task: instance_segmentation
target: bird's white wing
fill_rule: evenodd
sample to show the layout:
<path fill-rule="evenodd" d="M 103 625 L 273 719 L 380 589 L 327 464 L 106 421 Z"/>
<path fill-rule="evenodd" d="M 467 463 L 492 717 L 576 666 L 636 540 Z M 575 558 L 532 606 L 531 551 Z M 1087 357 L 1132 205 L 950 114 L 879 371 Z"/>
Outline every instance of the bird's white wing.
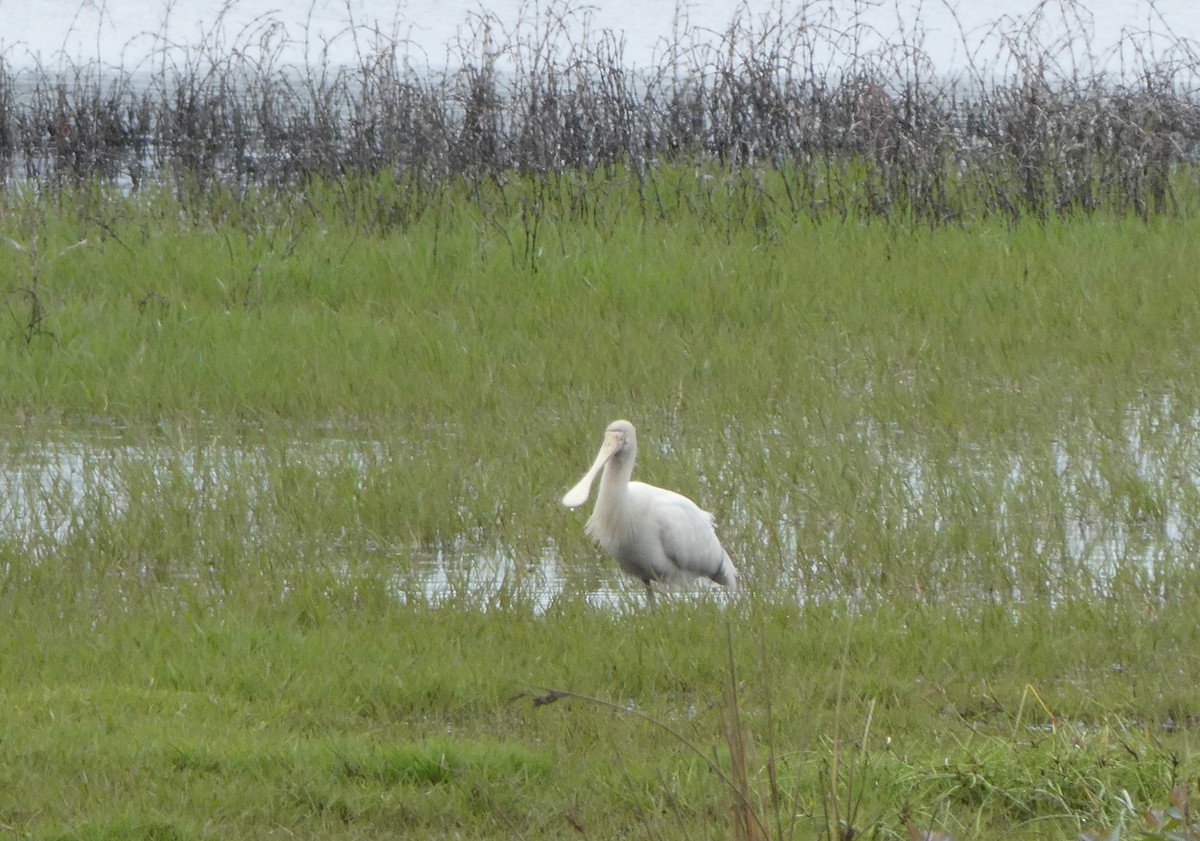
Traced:
<path fill-rule="evenodd" d="M 668 490 L 637 482 L 630 482 L 630 492 L 633 500 L 642 508 L 644 517 L 653 524 L 665 558 L 679 571 L 689 576 L 712 577 L 718 574 L 725 556 L 724 550 L 715 534 L 713 517 L 685 496 Z"/>

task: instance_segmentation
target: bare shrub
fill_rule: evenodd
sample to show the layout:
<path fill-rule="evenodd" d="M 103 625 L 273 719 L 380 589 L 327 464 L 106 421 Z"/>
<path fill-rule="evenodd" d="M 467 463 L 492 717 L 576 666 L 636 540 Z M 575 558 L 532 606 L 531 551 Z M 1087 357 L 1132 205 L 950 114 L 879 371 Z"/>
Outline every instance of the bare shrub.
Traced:
<path fill-rule="evenodd" d="M 716 37 L 703 37 L 682 20 L 648 66 L 631 65 L 618 34 L 592 29 L 588 13 L 563 2 L 526 15 L 511 25 L 487 13 L 475 15 L 438 63 L 403 39 L 366 27 L 351 27 L 358 61 L 335 66 L 324 48 L 297 67 L 281 62 L 287 34 L 269 18 L 253 22 L 228 40 L 218 28 L 187 49 L 162 44 L 147 63 L 129 70 L 71 66 L 15 72 L 0 56 L 0 163 L 4 179 L 35 181 L 45 189 L 97 180 L 136 189 L 149 182 L 202 192 L 213 186 L 288 188 L 314 177 L 387 176 L 432 190 L 446 178 L 460 178 L 477 187 L 534 178 L 538 213 L 559 199 L 579 209 L 591 178 L 630 172 L 637 180 L 646 212 L 662 213 L 691 199 L 663 192 L 662 167 L 677 164 L 730 178 L 705 194 L 715 216 L 736 225 L 801 215 L 911 219 L 939 223 L 981 214 L 1023 219 L 1109 210 L 1146 216 L 1185 211 L 1195 199 L 1179 194 L 1180 171 L 1195 164 L 1200 142 L 1200 111 L 1194 94 L 1200 62 L 1186 40 L 1152 50 L 1134 35 L 1099 52 L 1082 7 L 1060 3 L 1054 38 L 1043 39 L 1045 4 L 1027 21 L 1001 21 L 974 44 L 962 35 L 972 62 L 955 76 L 940 75 L 926 54 L 919 23 L 881 41 L 856 15 L 842 21 L 824 0 L 754 18 L 743 7 Z"/>

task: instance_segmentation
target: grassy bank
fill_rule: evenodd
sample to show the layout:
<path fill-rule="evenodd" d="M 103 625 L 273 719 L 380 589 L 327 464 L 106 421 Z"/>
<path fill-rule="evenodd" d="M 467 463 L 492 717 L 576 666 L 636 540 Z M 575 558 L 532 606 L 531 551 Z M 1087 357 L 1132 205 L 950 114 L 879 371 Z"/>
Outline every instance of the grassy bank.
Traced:
<path fill-rule="evenodd" d="M 863 837 L 905 837 L 906 824 L 972 838 L 1073 838 L 1080 829 L 1141 821 L 1123 804 L 1165 805 L 1168 790 L 1193 776 L 1196 623 L 1179 609 L 1137 619 L 1118 604 L 1043 611 L 882 609 L 866 616 L 764 605 L 734 613 L 694 606 L 623 616 L 574 608 L 533 619 L 518 612 L 401 609 L 369 594 L 339 607 L 299 602 L 281 610 L 239 605 L 175 616 L 137 604 L 124 614 L 103 617 L 69 608 L 53 624 L 35 616 L 46 604 L 26 605 L 5 637 L 2 676 L 5 805 L 0 821 L 17 836 L 101 838 L 422 837 L 730 837 L 736 801 L 729 721 L 734 715 L 729 656 L 736 660 L 737 721 L 755 746 L 747 749 L 746 795 L 772 837 L 828 838 L 835 817 Z M 619 709 L 572 697 L 538 706 L 550 687 L 608 700 Z"/>
<path fill-rule="evenodd" d="M 188 205 L 166 193 L 6 195 L 0 214 L 0 264 L 8 317 L 0 327 L 5 502 L 0 511 L 0 605 L 9 623 L 0 643 L 1 829 L 28 838 L 499 837 L 735 838 L 736 813 L 772 837 L 815 838 L 902 837 L 931 828 L 961 838 L 1065 838 L 1120 823 L 1136 838 L 1137 809 L 1166 804 L 1170 789 L 1196 776 L 1197 424 L 1200 241 L 1184 215 L 1144 221 L 1113 213 L 1013 226 L 986 219 L 940 229 L 798 216 L 750 188 L 742 173 L 662 169 L 665 202 L 651 213 L 641 178 L 618 171 L 588 183 L 582 206 L 545 197 L 546 181 L 457 182 L 406 215 L 413 184 L 347 181 L 281 196 L 210 194 Z M 557 501 L 592 459 L 605 423 L 623 415 L 640 425 L 640 478 L 684 491 L 716 514 L 749 588 L 741 605 L 685 600 L 649 614 L 632 598 L 608 611 L 587 600 L 619 575 Z M 627 712 L 572 696 L 535 707 L 551 687 L 614 703 Z"/>

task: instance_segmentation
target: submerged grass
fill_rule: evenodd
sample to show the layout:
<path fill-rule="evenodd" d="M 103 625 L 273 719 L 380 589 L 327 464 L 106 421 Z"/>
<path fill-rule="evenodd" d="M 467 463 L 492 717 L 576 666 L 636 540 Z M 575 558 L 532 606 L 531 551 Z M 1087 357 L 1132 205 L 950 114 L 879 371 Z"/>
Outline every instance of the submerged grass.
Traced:
<path fill-rule="evenodd" d="M 0 327 L 3 445 L 0 455 L 0 705 L 0 829 L 27 838 L 495 837 L 812 838 L 1070 838 L 1124 824 L 1196 774 L 1198 547 L 1196 453 L 1200 244 L 1183 215 L 1146 221 L 1115 213 L 1013 226 L 985 218 L 956 228 L 816 220 L 735 195 L 739 175 L 663 169 L 656 177 L 691 183 L 691 198 L 661 215 L 640 213 L 640 178 L 614 169 L 584 214 L 538 213 L 536 179 L 457 184 L 414 220 L 388 215 L 412 186 L 387 180 L 312 184 L 291 196 L 215 193 L 187 206 L 168 193 L 6 193 L 0 212 L 0 272 L 8 317 Z M 624 415 L 640 425 L 640 478 L 683 491 L 716 513 L 748 586 L 742 603 L 683 597 L 651 613 L 610 588 L 619 575 L 557 501 L 587 465 L 605 423 Z"/>
<path fill-rule="evenodd" d="M 117 453 L 100 456 L 125 497 L 184 508 L 166 517 L 217 529 L 235 557 L 261 517 L 360 545 L 478 537 L 533 558 L 549 538 L 572 551 L 584 549 L 575 521 L 552 512 L 607 420 L 628 415 L 648 436 L 640 474 L 705 501 L 766 591 L 798 581 L 806 597 L 865 592 L 1061 597 L 1128 575 L 1141 587 L 1194 589 L 1194 484 L 1197 360 L 1191 337 L 1200 325 L 1194 270 L 1200 255 L 1188 221 L 1093 218 L 1014 228 L 992 223 L 936 230 L 776 220 L 767 236 L 752 227 L 716 228 L 703 218 L 659 223 L 613 209 L 598 219 L 545 222 L 535 268 L 527 262 L 520 218 L 457 194 L 446 197 L 443 217 L 383 236 L 341 216 L 337 199 L 317 190 L 293 204 L 248 201 L 197 219 L 168 198 L 79 197 L 79 203 L 9 204 L 2 233 L 25 249 L 3 249 L 9 317 L 0 357 L 7 379 L 0 410 L 36 448 L 43 424 L 111 422 Z M 249 499 L 235 454 L 246 447 L 256 455 L 255 495 Z M 331 454 L 300 457 L 289 444 L 314 437 L 335 438 Z M 254 540 L 297 542 L 287 530 L 268 529 Z M 615 178 L 612 190 L 629 204 L 634 186 Z M 497 187 L 514 205 L 523 187 Z"/>

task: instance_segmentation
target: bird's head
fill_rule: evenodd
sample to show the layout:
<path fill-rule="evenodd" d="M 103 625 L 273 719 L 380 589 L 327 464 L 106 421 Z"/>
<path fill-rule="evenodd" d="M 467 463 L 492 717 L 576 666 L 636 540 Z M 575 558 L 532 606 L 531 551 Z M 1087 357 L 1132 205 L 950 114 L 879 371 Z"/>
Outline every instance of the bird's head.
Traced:
<path fill-rule="evenodd" d="M 636 450 L 636 431 L 632 423 L 626 420 L 616 420 L 608 426 L 605 433 L 604 447 L 612 447 L 611 456 L 617 456 Z"/>
<path fill-rule="evenodd" d="M 596 477 L 610 461 L 622 461 L 632 458 L 636 453 L 636 432 L 634 426 L 627 420 L 618 420 L 610 424 L 606 430 L 601 448 L 593 464 L 584 476 L 562 499 L 562 503 L 569 508 L 575 508 L 587 501 L 590 494 L 590 489 Z"/>

